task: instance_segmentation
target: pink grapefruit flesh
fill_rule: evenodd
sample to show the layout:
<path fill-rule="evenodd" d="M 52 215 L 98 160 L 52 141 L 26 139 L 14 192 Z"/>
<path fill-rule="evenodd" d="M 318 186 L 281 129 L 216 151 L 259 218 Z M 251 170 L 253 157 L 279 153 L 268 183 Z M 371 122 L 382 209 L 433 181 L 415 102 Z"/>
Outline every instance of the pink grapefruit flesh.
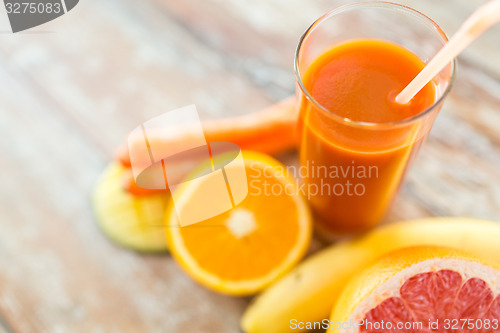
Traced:
<path fill-rule="evenodd" d="M 427 272 L 418 274 L 406 280 L 400 289 L 400 297 L 390 297 L 384 300 L 374 308 L 367 312 L 364 319 L 364 324 L 360 327 L 360 331 L 373 333 L 382 332 L 386 333 L 399 332 L 434 332 L 438 333 L 463 332 L 474 332 L 487 333 L 500 332 L 500 295 L 495 295 L 489 285 L 482 279 L 475 277 L 465 279 L 458 273 L 449 269 L 445 269 L 435 272 Z M 421 329 L 416 326 L 410 328 L 398 328 L 397 322 L 408 323 L 422 323 Z M 384 329 L 377 329 L 367 323 L 391 322 L 392 326 L 385 324 Z M 429 327 L 429 321 L 437 322 L 437 326 Z M 468 323 L 472 323 L 473 329 L 467 327 Z M 464 322 L 470 318 L 472 321 Z"/>

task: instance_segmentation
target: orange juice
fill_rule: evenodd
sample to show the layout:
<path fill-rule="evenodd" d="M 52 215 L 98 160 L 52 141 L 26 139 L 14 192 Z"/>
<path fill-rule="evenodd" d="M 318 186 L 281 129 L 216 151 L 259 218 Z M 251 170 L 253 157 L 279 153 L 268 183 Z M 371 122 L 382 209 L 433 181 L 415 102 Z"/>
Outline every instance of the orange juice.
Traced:
<path fill-rule="evenodd" d="M 301 177 L 306 194 L 318 218 L 318 228 L 336 234 L 349 233 L 367 229 L 381 220 L 400 184 L 409 163 L 428 130 L 423 128 L 424 124 L 410 121 L 433 105 L 436 99 L 435 84 L 431 82 L 419 92 L 408 105 L 399 105 L 394 102 L 395 96 L 421 71 L 425 64 L 419 57 L 397 44 L 375 39 L 355 39 L 336 45 L 318 57 L 308 68 L 302 78 L 303 86 L 310 94 L 309 98 L 302 96 L 300 107 L 299 131 L 301 135 L 300 148 Z"/>

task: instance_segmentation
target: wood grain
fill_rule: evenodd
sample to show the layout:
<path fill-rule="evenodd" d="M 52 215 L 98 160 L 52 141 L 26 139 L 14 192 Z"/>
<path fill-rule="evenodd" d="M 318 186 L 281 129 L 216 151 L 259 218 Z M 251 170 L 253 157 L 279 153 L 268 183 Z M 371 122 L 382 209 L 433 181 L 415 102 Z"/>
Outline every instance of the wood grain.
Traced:
<path fill-rule="evenodd" d="M 71 13 L 34 31 L 41 33 L 0 34 L 0 165 L 2 172 L 0 195 L 0 311 L 13 332 L 202 332 L 227 333 L 239 331 L 239 318 L 249 300 L 218 295 L 199 286 L 186 277 L 169 256 L 150 256 L 133 253 L 111 244 L 96 227 L 89 202 L 89 193 L 115 148 L 136 125 L 169 109 L 195 103 L 205 119 L 255 111 L 294 92 L 293 53 L 300 35 L 312 21 L 327 10 L 350 1 L 256 0 L 252 1 L 146 0 L 82 1 Z M 455 86 L 386 221 L 436 215 L 463 215 L 500 220 L 500 75 L 498 34 L 500 27 L 496 27 L 476 42 L 461 56 Z M 402 1 L 428 14 L 450 34 L 482 0 L 412 1 Z M 280 156 L 286 163 L 294 163 L 295 154 Z"/>

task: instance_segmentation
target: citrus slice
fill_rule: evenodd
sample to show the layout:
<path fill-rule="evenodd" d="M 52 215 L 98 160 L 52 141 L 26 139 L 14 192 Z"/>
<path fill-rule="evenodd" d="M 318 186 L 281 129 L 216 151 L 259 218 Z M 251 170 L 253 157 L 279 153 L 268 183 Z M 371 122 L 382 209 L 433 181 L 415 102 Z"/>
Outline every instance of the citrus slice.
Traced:
<path fill-rule="evenodd" d="M 333 311 L 327 332 L 487 332 L 500 332 L 500 267 L 464 253 L 446 248 L 434 247 L 413 247 L 390 253 L 365 270 L 346 286 Z"/>
<path fill-rule="evenodd" d="M 306 252 L 311 238 L 312 224 L 309 209 L 299 192 L 294 178 L 288 175 L 285 166 L 267 155 L 244 150 L 243 155 L 248 186 L 248 194 L 242 202 L 224 213 L 195 224 L 179 227 L 176 209 L 181 212 L 183 207 L 170 205 L 166 212 L 167 238 L 171 253 L 183 269 L 194 279 L 203 285 L 216 291 L 233 295 L 247 295 L 257 293 L 291 269 Z M 190 196 L 178 202 L 184 202 L 197 193 L 203 185 L 197 182 L 177 189 L 176 197 Z"/>
<path fill-rule="evenodd" d="M 112 162 L 105 170 L 98 181 L 92 194 L 92 204 L 99 225 L 106 235 L 119 244 L 139 251 L 152 252 L 158 252 L 167 250 L 167 246 L 164 228 L 164 216 L 169 196 L 166 191 L 161 194 L 135 196 L 126 191 L 123 187 L 123 176 L 127 169 L 117 162 Z"/>

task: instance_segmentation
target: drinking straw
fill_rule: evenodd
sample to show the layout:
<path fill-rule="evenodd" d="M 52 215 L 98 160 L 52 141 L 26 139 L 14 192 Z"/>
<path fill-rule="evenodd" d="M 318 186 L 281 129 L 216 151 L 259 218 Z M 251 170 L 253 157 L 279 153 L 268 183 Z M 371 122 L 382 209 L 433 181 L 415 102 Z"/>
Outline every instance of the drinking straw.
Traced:
<path fill-rule="evenodd" d="M 452 38 L 444 46 L 412 81 L 397 95 L 395 99 L 397 103 L 406 104 L 449 63 L 473 41 L 489 28 L 493 25 L 500 21 L 500 0 L 493 0 L 478 8 L 462 25 Z"/>

